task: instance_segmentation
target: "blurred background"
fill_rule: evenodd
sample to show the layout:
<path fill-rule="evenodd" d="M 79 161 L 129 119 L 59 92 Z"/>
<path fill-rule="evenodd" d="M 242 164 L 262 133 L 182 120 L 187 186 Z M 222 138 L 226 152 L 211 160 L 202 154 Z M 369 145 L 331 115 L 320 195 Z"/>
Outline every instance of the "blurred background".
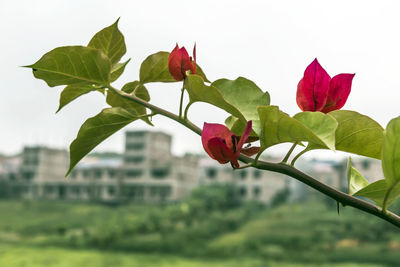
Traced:
<path fill-rule="evenodd" d="M 43 81 L 34 79 L 30 71 L 19 66 L 31 64 L 53 48 L 66 45 L 86 45 L 94 34 L 120 17 L 119 27 L 124 35 L 128 50 L 123 59 L 132 58 L 116 86 L 138 79 L 139 64 L 150 54 L 160 51 L 171 51 L 177 42 L 190 50 L 197 42 L 197 61 L 211 81 L 221 78 L 236 79 L 239 75 L 250 79 L 271 95 L 271 103 L 292 115 L 300 111 L 295 100 L 297 84 L 308 64 L 316 57 L 331 76 L 341 73 L 356 73 L 351 94 L 344 109 L 356 110 L 375 119 L 384 127 L 390 119 L 399 115 L 397 104 L 400 82 L 397 76 L 400 60 L 399 3 L 395 1 L 213 1 L 192 2 L 188 1 L 15 1 L 1 0 L 0 5 L 0 19 L 3 36 L 0 46 L 2 52 L 0 114 L 0 192 L 0 266 L 341 266 L 399 266 L 400 231 L 387 223 L 349 207 L 339 207 L 339 214 L 335 202 L 285 176 L 252 169 L 234 170 L 228 165 L 221 165 L 205 156 L 199 137 L 181 126 L 161 117 L 153 120 L 156 127 L 151 128 L 141 122 L 136 122 L 109 138 L 81 162 L 68 177 L 64 178 L 68 165 L 68 147 L 84 121 L 98 113 L 106 104 L 101 94 L 93 93 L 81 97 L 56 114 L 61 88 L 49 88 Z M 310 153 L 295 164 L 299 169 L 336 188 L 346 191 L 346 153 L 317 151 Z M 177 113 L 181 85 L 175 84 L 152 84 L 148 86 L 152 103 Z M 188 117 L 200 127 L 205 121 L 223 123 L 228 114 L 209 105 L 195 103 Z M 383 178 L 379 161 L 354 156 L 353 165 L 370 181 Z M 265 161 L 280 162 L 290 146 L 280 145 L 265 153 Z M 400 212 L 400 203 L 394 203 L 392 210 Z"/>

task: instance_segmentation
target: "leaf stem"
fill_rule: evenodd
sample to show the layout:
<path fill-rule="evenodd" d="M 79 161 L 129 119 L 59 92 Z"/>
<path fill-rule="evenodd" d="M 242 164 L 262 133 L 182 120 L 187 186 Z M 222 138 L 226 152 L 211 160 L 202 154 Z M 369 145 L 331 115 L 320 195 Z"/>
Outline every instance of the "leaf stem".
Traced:
<path fill-rule="evenodd" d="M 305 149 L 298 153 L 292 160 L 290 165 L 293 166 L 294 166 L 295 162 L 299 159 L 298 158 L 308 151 L 308 150 L 306 147 Z"/>
<path fill-rule="evenodd" d="M 295 142 L 290 149 L 282 161 L 282 163 L 287 163 L 288 160 L 290 156 L 294 150 L 298 143 L 299 142 Z"/>
<path fill-rule="evenodd" d="M 185 89 L 183 84 L 181 91 L 180 101 L 179 112 L 179 117 L 182 118 L 182 111 L 183 101 L 184 93 Z"/>
<path fill-rule="evenodd" d="M 249 164 L 258 169 L 266 170 L 287 175 L 307 185 L 339 202 L 344 206 L 350 206 L 380 218 L 400 228 L 400 216 L 388 211 L 383 212 L 383 209 L 377 206 L 347 194 L 327 185 L 304 173 L 290 165 L 281 163 L 272 163 L 253 159 L 242 154 L 241 154 L 238 159 L 245 163 Z M 168 111 L 153 105 L 134 95 L 131 95 L 116 89 L 109 84 L 108 89 L 121 96 L 134 102 L 142 105 L 156 113 L 167 117 L 185 126 L 199 135 L 201 135 L 202 130 L 191 122 L 180 117 Z M 306 149 L 298 154 L 304 154 L 307 150 Z"/>
<path fill-rule="evenodd" d="M 386 213 L 388 203 L 387 202 L 392 190 L 393 190 L 398 183 L 398 181 L 396 182 L 392 185 L 390 186 L 385 195 L 384 198 L 382 205 L 382 212 Z"/>

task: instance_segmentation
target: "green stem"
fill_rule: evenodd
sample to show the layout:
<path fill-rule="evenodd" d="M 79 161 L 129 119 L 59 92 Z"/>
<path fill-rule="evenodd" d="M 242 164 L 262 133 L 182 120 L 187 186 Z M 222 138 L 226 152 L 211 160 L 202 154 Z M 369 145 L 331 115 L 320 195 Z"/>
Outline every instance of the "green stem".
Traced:
<path fill-rule="evenodd" d="M 382 208 L 347 194 L 325 184 L 289 165 L 281 163 L 272 163 L 258 160 L 256 164 L 254 159 L 241 154 L 238 159 L 245 163 L 249 164 L 258 169 L 266 170 L 287 175 L 307 185 L 324 194 L 341 203 L 343 206 L 348 205 L 380 218 L 400 228 L 400 217 L 392 212 L 388 211 L 383 212 Z M 180 123 L 199 135 L 201 135 L 202 130 L 198 127 L 189 121 L 185 120 L 170 112 L 155 106 L 133 95 L 128 94 L 122 91 L 118 90 L 111 86 L 108 86 L 109 89 L 120 96 L 142 105 L 156 113 L 167 117 Z M 299 153 L 305 153 L 305 150 Z"/>
<path fill-rule="evenodd" d="M 184 86 L 182 86 L 180 100 L 179 115 L 180 119 L 182 116 L 182 110 L 183 104 L 184 90 L 185 92 Z"/>
<path fill-rule="evenodd" d="M 296 146 L 297 146 L 298 142 L 295 142 L 290 149 L 282 161 L 282 163 L 287 163 L 287 162 L 289 158 Z"/>
<path fill-rule="evenodd" d="M 308 149 L 306 148 L 300 152 L 295 156 L 291 162 L 291 164 L 289 165 L 293 166 L 294 166 L 294 165 L 298 158 L 308 151 Z"/>
<path fill-rule="evenodd" d="M 387 202 L 392 190 L 393 190 L 398 183 L 399 182 L 395 182 L 392 186 L 390 186 L 385 195 L 384 198 L 382 206 L 382 211 L 385 213 L 386 212 L 388 203 Z"/>
<path fill-rule="evenodd" d="M 187 106 L 185 107 L 184 116 L 184 120 L 185 120 L 189 119 L 187 118 L 189 107 L 194 103 L 190 102 L 189 102 Z"/>

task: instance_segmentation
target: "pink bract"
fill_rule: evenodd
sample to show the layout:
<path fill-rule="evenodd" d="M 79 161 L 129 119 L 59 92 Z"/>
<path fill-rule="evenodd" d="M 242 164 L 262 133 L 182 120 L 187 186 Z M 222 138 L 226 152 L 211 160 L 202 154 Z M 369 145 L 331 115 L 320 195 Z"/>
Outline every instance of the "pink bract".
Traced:
<path fill-rule="evenodd" d="M 231 132 L 227 127 L 221 124 L 204 123 L 202 134 L 202 143 L 205 150 L 210 157 L 218 161 L 219 163 L 224 164 L 230 162 L 234 168 L 239 168 L 238 158 L 241 152 L 247 155 L 253 155 L 259 151 L 259 148 L 254 147 L 250 149 L 249 148 L 241 149 L 251 133 L 252 127 L 252 121 L 249 121 L 246 126 L 242 135 L 238 142 L 238 137 Z"/>
<path fill-rule="evenodd" d="M 303 78 L 299 81 L 296 98 L 298 105 L 302 111 L 320 111 L 325 113 L 342 108 L 344 105 L 350 93 L 351 89 L 352 80 L 355 74 L 339 74 L 331 79 L 328 73 L 322 68 L 317 59 L 315 59 L 305 70 Z"/>
<path fill-rule="evenodd" d="M 193 74 L 196 74 L 196 45 L 194 46 L 193 53 L 194 60 L 190 57 L 184 46 L 180 48 L 179 47 L 177 43 L 176 46 L 170 54 L 168 60 L 168 67 L 170 72 L 172 76 L 175 80 L 179 81 L 183 80 L 186 76 L 186 71 L 190 70 L 189 71 Z"/>

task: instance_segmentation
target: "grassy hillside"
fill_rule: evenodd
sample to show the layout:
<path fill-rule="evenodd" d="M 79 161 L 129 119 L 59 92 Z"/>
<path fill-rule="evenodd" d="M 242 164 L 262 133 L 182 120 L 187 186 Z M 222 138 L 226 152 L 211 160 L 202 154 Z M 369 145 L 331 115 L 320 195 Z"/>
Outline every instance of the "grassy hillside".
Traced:
<path fill-rule="evenodd" d="M 182 203 L 160 206 L 129 205 L 119 206 L 104 206 L 99 204 L 56 202 L 0 201 L 0 212 L 3 216 L 0 222 L 0 266 L 135 266 L 198 266 L 362 266 L 400 266 L 400 231 L 387 223 L 351 208 L 342 208 L 338 216 L 334 203 L 319 199 L 310 199 L 308 203 L 286 204 L 273 208 L 266 208 L 254 203 L 242 204 L 233 198 L 231 188 L 208 188 L 195 192 L 191 198 Z M 115 265 L 105 264 L 115 261 Z M 290 261 L 298 265 L 289 265 Z"/>

